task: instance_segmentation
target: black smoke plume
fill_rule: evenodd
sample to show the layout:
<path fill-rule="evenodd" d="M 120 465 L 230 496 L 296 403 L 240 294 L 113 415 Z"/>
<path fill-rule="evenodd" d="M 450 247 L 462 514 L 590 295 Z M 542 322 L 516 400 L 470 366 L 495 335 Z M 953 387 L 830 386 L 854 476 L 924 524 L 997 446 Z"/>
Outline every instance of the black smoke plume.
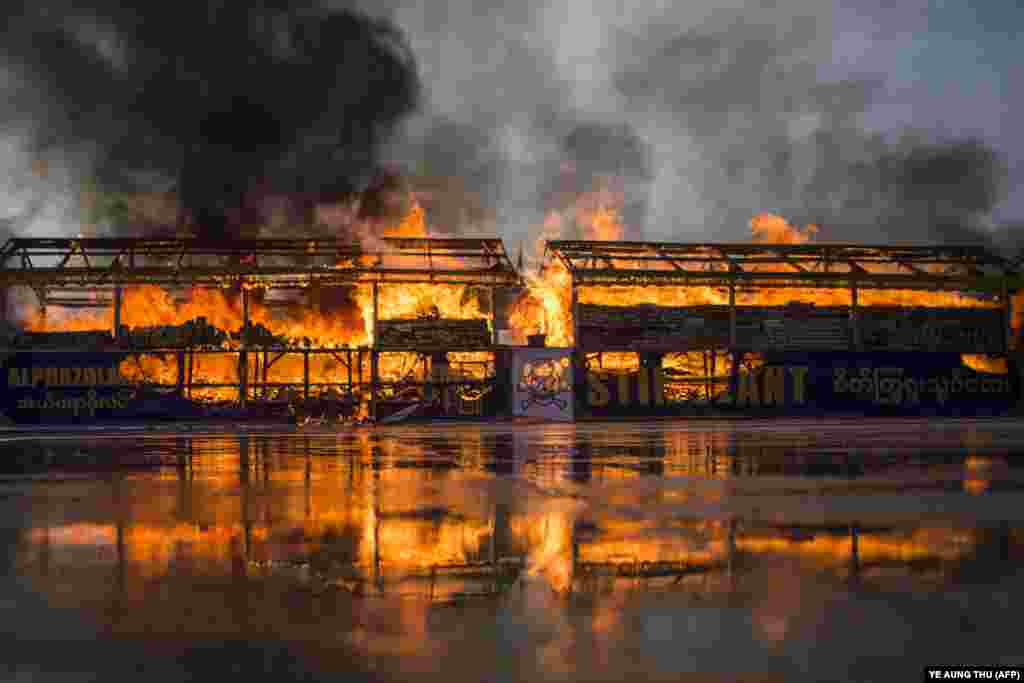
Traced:
<path fill-rule="evenodd" d="M 85 158 L 77 170 L 93 179 L 101 192 L 170 192 L 177 198 L 184 220 L 196 234 L 218 239 L 264 225 L 266 197 L 287 197 L 287 210 L 302 218 L 321 197 L 338 197 L 360 191 L 375 170 L 379 147 L 400 120 L 416 108 L 419 86 L 415 62 L 400 31 L 385 19 L 371 18 L 353 9 L 278 0 L 183 0 L 167 3 L 125 3 L 114 0 L 10 0 L 0 12 L 5 31 L 0 39 L 0 66 L 19 87 L 0 114 L 5 132 L 25 135 L 30 154 L 41 157 L 75 149 Z"/>

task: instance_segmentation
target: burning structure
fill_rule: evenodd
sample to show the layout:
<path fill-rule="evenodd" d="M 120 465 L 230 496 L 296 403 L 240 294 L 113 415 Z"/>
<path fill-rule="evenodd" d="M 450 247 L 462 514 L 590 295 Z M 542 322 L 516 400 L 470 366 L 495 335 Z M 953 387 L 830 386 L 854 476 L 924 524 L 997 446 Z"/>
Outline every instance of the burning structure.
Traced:
<path fill-rule="evenodd" d="M 190 239 L 11 239 L 0 254 L 2 286 L 32 289 L 39 305 L 25 320 L 25 331 L 9 330 L 6 341 L 7 414 L 17 419 L 91 419 L 219 410 L 228 415 L 294 412 L 342 417 L 452 417 L 520 415 L 556 418 L 681 414 L 708 409 L 883 412 L 1001 412 L 1017 397 L 1017 376 L 1009 371 L 1016 272 L 1007 262 L 981 248 L 964 246 L 878 246 L 818 244 L 777 217 L 762 215 L 753 220 L 756 242 L 740 244 L 676 244 L 617 240 L 617 212 L 596 204 L 584 234 L 613 240 L 547 240 L 540 270 L 523 280 L 499 239 L 390 236 L 362 239 L 273 239 L 218 242 Z"/>
<path fill-rule="evenodd" d="M 739 244 L 680 244 L 630 241 L 548 240 L 540 272 L 512 317 L 533 333 L 544 332 L 553 344 L 575 349 L 576 409 L 587 416 L 673 414 L 711 407 L 721 408 L 903 412 L 996 411 L 1016 394 L 1016 378 L 1007 365 L 1014 343 L 1012 298 L 1018 285 L 1013 265 L 981 247 L 815 244 L 813 227 L 799 231 L 777 216 L 762 214 L 753 219 L 754 242 Z"/>
<path fill-rule="evenodd" d="M 26 419 L 166 413 L 169 405 L 301 406 L 380 418 L 415 407 L 424 415 L 523 413 L 567 418 L 566 405 L 599 416 L 615 403 L 637 413 L 716 406 L 801 406 L 860 410 L 863 400 L 913 411 L 926 393 L 940 406 L 968 382 L 989 398 L 1011 394 L 1007 361 L 1014 269 L 978 249 L 815 246 L 808 235 L 769 215 L 754 219 L 755 245 L 680 245 L 640 242 L 644 225 L 666 225 L 703 194 L 713 208 L 693 215 L 711 230 L 735 224 L 744 207 L 767 205 L 809 217 L 833 211 L 845 226 L 918 225 L 910 234 L 956 239 L 999 200 L 997 156 L 981 145 L 887 144 L 852 124 L 867 105 L 866 88 L 817 82 L 817 21 L 744 7 L 690 24 L 639 13 L 635 31 L 592 32 L 591 68 L 577 69 L 577 56 L 500 36 L 505 64 L 493 68 L 494 42 L 473 25 L 463 46 L 488 58 L 467 61 L 440 47 L 464 12 L 418 27 L 417 13 L 365 13 L 327 3 L 187 2 L 144 14 L 106 0 L 78 3 L 70 19 L 63 2 L 11 2 L 0 57 L 14 87 L 3 122 L 17 133 L 27 183 L 9 234 L 38 234 L 35 217 L 50 191 L 82 200 L 60 225 L 64 240 L 12 239 L 0 250 L 0 288 L 34 290 L 37 308 L 18 311 L 23 329 L 6 334 L 6 414 Z M 439 239 L 426 224 L 455 232 L 540 229 L 540 248 L 515 269 L 499 240 Z M 677 172 L 692 140 L 701 140 L 700 168 Z M 562 39 L 543 11 L 535 36 Z M 503 348 L 526 340 L 544 335 L 548 350 Z M 523 26 L 500 13 L 478 26 Z"/>
<path fill-rule="evenodd" d="M 183 399 L 284 406 L 320 400 L 349 416 L 391 402 L 433 401 L 443 411 L 455 394 L 476 403 L 487 393 L 474 387 L 493 376 L 495 288 L 517 285 L 519 278 L 498 239 L 382 238 L 369 248 L 335 240 L 282 239 L 211 244 L 193 240 L 104 239 L 12 239 L 5 247 L 5 285 L 31 287 L 40 307 L 27 323 L 28 333 L 9 335 L 8 395 L 62 388 L 80 393 L 118 384 L 126 402 L 138 404 L 146 389 L 154 400 L 165 393 Z M 61 320 L 49 311 L 66 307 L 99 309 Z M 103 383 L 93 380 L 102 374 L 71 371 L 82 365 L 106 368 Z M 75 415 L 89 408 L 70 400 Z"/>

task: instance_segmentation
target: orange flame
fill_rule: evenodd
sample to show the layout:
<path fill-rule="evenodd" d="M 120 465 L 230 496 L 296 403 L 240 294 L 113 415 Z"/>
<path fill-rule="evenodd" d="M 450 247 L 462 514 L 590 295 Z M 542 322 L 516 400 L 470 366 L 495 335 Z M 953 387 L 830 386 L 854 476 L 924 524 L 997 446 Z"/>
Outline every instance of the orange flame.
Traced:
<path fill-rule="evenodd" d="M 426 217 L 425 211 L 420 205 L 418 201 L 413 196 L 410 210 L 397 225 L 384 227 L 384 237 L 405 237 L 418 238 L 427 236 Z"/>
<path fill-rule="evenodd" d="M 548 346 L 572 346 L 571 277 L 559 262 L 551 262 L 539 275 L 527 278 L 527 290 L 512 309 L 510 323 L 520 344 L 528 334 L 546 334 Z M 613 306 L 631 306 L 645 304 L 672 307 L 728 304 L 728 292 L 724 288 L 684 286 L 662 287 L 601 286 L 578 289 L 579 303 Z M 906 307 L 995 307 L 1000 304 L 953 292 L 927 292 L 904 290 L 867 290 L 859 292 L 859 303 L 866 306 L 883 305 Z M 792 288 L 767 289 L 737 292 L 736 303 L 742 306 L 761 306 L 784 305 L 795 302 L 822 305 L 848 306 L 852 304 L 849 291 L 836 289 Z M 574 216 L 590 221 L 582 226 L 585 240 L 621 240 L 624 233 L 617 208 L 600 202 L 608 196 L 598 191 L 579 198 Z M 752 218 L 750 225 L 753 241 L 768 244 L 803 244 L 813 241 L 818 228 L 810 224 L 802 229 L 791 225 L 780 215 L 761 213 Z M 964 363 L 978 371 L 1006 373 L 1006 361 L 982 355 L 964 355 Z M 638 364 L 635 354 L 603 354 L 602 369 L 621 371 L 635 370 Z M 701 354 L 678 354 L 673 361 L 677 370 L 690 374 L 703 375 Z M 565 217 L 553 212 L 544 223 L 544 237 L 550 239 L 565 238 Z M 877 272 L 897 272 L 897 264 L 878 264 L 869 266 Z M 751 264 L 744 267 L 751 271 L 776 269 L 777 264 Z"/>
<path fill-rule="evenodd" d="M 750 222 L 754 242 L 773 244 L 803 244 L 812 240 L 817 231 L 817 226 L 809 225 L 802 230 L 788 224 L 785 219 L 780 216 L 769 213 L 759 213 Z"/>
<path fill-rule="evenodd" d="M 370 286 L 357 286 L 347 301 L 326 311 L 298 302 L 285 308 L 273 309 L 257 300 L 250 303 L 250 321 L 295 344 L 324 348 L 355 348 L 373 345 L 373 294 Z M 157 286 L 140 286 L 125 289 L 122 307 L 122 324 L 130 328 L 178 326 L 200 317 L 223 332 L 238 333 L 244 324 L 240 293 L 196 287 L 187 292 L 185 301 L 176 301 L 172 293 Z M 463 285 L 404 284 L 378 287 L 378 319 L 413 318 L 429 314 L 448 319 L 485 318 L 479 298 L 471 295 Z M 32 310 L 23 315 L 26 329 L 33 331 L 84 331 L 113 329 L 113 311 L 106 309 L 65 314 Z M 355 226 L 354 235 L 372 249 L 378 229 L 385 237 L 425 237 L 429 234 L 425 212 L 413 194 L 406 214 L 397 224 L 374 227 L 368 221 Z M 258 383 L 263 373 L 269 383 L 303 384 L 304 360 L 300 353 L 285 354 L 271 361 L 254 354 L 249 357 L 250 384 Z M 151 355 L 130 358 L 122 363 L 121 374 L 127 379 L 174 386 L 178 379 L 177 358 Z M 197 353 L 192 363 L 192 383 L 237 384 L 239 361 L 236 353 Z M 310 355 L 310 384 L 344 382 L 350 374 L 347 367 L 329 354 Z M 390 353 L 380 355 L 379 373 L 383 382 L 399 381 L 416 366 L 416 353 Z M 232 386 L 193 391 L 193 398 L 230 401 L 238 393 Z M 417 257 L 396 256 L 383 265 L 387 267 L 421 267 Z M 369 382 L 369 359 L 361 369 L 352 368 L 353 383 Z M 238 341 L 228 338 L 222 350 L 240 351 Z M 436 257 L 434 266 L 455 266 L 455 262 L 438 265 Z M 315 387 L 310 390 L 314 396 L 322 392 Z"/>
<path fill-rule="evenodd" d="M 528 335 L 545 334 L 548 347 L 571 346 L 574 342 L 571 315 L 571 276 L 561 263 L 550 263 L 539 275 L 526 275 L 527 289 L 510 311 L 510 325 L 516 343 L 524 343 Z M 625 229 L 620 217 L 622 195 L 605 187 L 582 194 L 570 210 L 549 212 L 530 260 L 536 264 L 546 241 L 571 238 L 577 232 L 582 234 L 582 239 L 610 241 L 623 240 Z"/>
<path fill-rule="evenodd" d="M 257 296 L 250 306 L 250 321 L 293 343 L 306 341 L 314 347 L 348 349 L 373 345 L 373 294 L 369 285 L 353 286 L 343 302 L 327 310 L 298 302 L 286 307 L 269 307 Z M 244 323 L 239 292 L 193 288 L 178 302 L 170 292 L 154 286 L 140 286 L 125 290 L 122 323 L 131 328 L 181 325 L 200 317 L 224 332 L 237 333 Z M 573 346 L 572 293 L 570 274 L 560 262 L 551 261 L 538 274 L 526 276 L 527 289 L 509 312 L 514 341 L 524 343 L 528 335 L 545 334 L 547 346 Z M 625 196 L 610 183 L 600 181 L 592 191 L 579 195 L 572 206 L 547 213 L 530 261 L 537 265 L 545 240 L 576 238 L 610 241 L 623 240 L 626 230 L 621 218 Z M 486 318 L 480 297 L 465 285 L 407 284 L 378 287 L 379 320 L 433 316 L 449 319 Z M 615 287 L 578 288 L 579 303 L 625 306 L 648 304 L 677 307 L 728 304 L 728 292 L 722 287 Z M 406 214 L 396 223 L 384 224 L 356 220 L 352 206 L 325 208 L 325 220 L 373 251 L 379 236 L 414 238 L 430 236 L 427 214 L 413 193 L 408 194 Z M 861 305 L 993 307 L 997 304 L 952 292 L 930 292 L 869 290 L 859 293 Z M 794 301 L 826 305 L 851 305 L 849 291 L 805 288 L 738 291 L 737 305 L 783 305 Z M 236 384 L 239 370 L 238 341 L 228 339 L 223 349 L 237 353 L 197 354 L 191 368 L 193 382 Z M 805 244 L 814 239 L 818 229 L 812 225 L 799 229 L 776 214 L 760 213 L 749 224 L 754 242 L 777 244 Z M 251 384 L 265 378 L 268 383 L 302 384 L 305 370 L 302 354 L 290 353 L 271 360 L 254 353 L 249 363 Z M 111 329 L 112 312 L 103 310 L 67 315 L 29 313 L 26 328 L 33 331 Z M 128 379 L 174 385 L 180 372 L 175 358 L 152 355 L 125 360 L 120 371 Z M 325 354 L 310 356 L 310 383 L 340 382 L 351 375 L 354 384 L 369 382 L 370 364 L 349 370 L 339 359 Z M 705 355 L 689 353 L 666 356 L 665 367 L 682 375 L 709 376 L 727 374 L 729 361 L 724 354 L 708 368 Z M 391 353 L 380 356 L 380 375 L 385 382 L 400 380 L 418 367 L 416 354 Z M 635 354 L 603 354 L 602 371 L 634 371 L 638 362 Z M 979 355 L 964 355 L 964 363 L 979 371 L 1006 373 L 1006 361 Z M 381 267 L 423 267 L 421 256 L 389 255 L 382 260 Z M 464 363 L 463 375 L 481 377 L 487 362 L 472 359 Z M 208 389 L 196 396 L 221 399 L 234 399 L 235 388 Z M 870 266 L 879 272 L 896 271 L 895 263 Z M 749 264 L 748 270 L 777 268 L 774 264 Z M 456 266 L 456 259 L 439 263 L 435 256 L 431 266 Z M 652 260 L 652 267 L 672 267 Z"/>

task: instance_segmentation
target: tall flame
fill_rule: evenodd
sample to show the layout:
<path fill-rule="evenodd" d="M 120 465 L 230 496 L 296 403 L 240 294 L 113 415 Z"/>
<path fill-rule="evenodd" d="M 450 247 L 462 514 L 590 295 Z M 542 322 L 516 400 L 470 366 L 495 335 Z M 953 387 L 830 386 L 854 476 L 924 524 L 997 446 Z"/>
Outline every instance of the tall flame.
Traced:
<path fill-rule="evenodd" d="M 413 195 L 411 203 L 411 207 L 408 212 L 398 224 L 393 226 L 385 226 L 383 233 L 383 237 L 402 237 L 419 238 L 427 236 L 426 215 L 424 210 Z"/>
<path fill-rule="evenodd" d="M 561 263 L 551 262 L 539 274 L 525 276 L 527 289 L 511 309 L 509 322 L 516 342 L 523 343 L 528 335 L 546 334 L 546 345 L 551 346 L 570 346 L 574 343 L 571 314 L 571 276 Z M 582 239 L 611 241 L 622 240 L 626 231 L 620 217 L 622 195 L 603 187 L 579 196 L 574 206 L 567 210 L 549 212 L 545 219 L 540 237 L 535 244 L 531 260 L 536 265 L 547 241 L 566 239 L 577 233 L 582 234 Z"/>

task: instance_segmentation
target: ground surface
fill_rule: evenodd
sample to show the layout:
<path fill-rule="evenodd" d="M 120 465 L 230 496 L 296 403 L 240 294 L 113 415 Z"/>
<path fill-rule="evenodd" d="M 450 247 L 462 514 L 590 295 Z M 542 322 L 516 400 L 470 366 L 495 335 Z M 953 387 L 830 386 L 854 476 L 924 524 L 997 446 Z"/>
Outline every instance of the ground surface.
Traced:
<path fill-rule="evenodd" d="M 1024 597 L 1024 424 L 1012 420 L 932 421 L 749 420 L 559 425 L 424 425 L 352 430 L 171 426 L 83 432 L 0 431 L 0 680 L 112 680 L 113 676 L 178 681 L 191 675 L 204 680 L 441 680 L 675 680 L 699 672 L 714 680 L 919 680 L 926 664 L 1024 664 L 1018 624 Z"/>

